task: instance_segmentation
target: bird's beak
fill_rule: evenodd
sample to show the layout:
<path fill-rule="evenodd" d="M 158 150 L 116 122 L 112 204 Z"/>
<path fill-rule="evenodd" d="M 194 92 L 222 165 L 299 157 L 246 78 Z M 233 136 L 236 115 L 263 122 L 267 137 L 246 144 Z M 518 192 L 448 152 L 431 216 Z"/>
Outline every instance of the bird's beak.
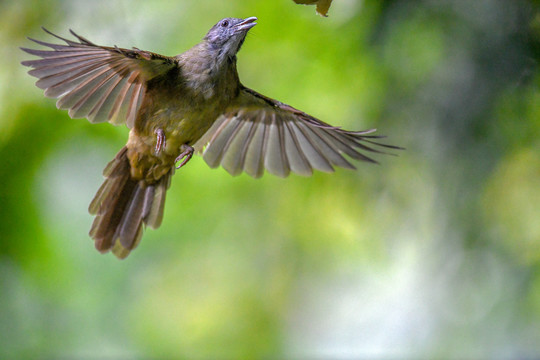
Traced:
<path fill-rule="evenodd" d="M 257 17 L 250 17 L 243 20 L 243 21 L 235 25 L 235 29 L 238 31 L 243 30 L 247 31 L 248 30 L 256 25 L 255 21 L 257 20 Z"/>

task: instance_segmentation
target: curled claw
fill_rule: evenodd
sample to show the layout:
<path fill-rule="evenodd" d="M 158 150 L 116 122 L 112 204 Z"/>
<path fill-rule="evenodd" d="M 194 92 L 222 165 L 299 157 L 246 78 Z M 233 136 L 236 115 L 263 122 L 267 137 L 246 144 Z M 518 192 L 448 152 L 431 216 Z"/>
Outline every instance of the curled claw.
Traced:
<path fill-rule="evenodd" d="M 182 144 L 181 149 L 182 153 L 175 159 L 175 163 L 181 160 L 183 161 L 177 166 L 176 165 L 176 169 L 180 169 L 182 167 L 190 160 L 193 155 L 194 151 L 194 148 L 186 144 Z"/>
<path fill-rule="evenodd" d="M 155 148 L 155 152 L 158 156 L 159 155 L 161 151 L 165 148 L 166 144 L 166 139 L 164 131 L 160 128 L 159 128 L 154 131 L 154 132 L 157 136 L 156 144 Z"/>

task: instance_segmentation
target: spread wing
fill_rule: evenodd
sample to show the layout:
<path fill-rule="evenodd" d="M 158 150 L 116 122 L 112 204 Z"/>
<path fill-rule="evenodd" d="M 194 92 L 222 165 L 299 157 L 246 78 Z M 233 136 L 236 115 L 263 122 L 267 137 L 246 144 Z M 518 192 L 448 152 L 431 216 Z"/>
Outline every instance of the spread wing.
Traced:
<path fill-rule="evenodd" d="M 203 157 L 211 168 L 221 165 L 232 175 L 237 175 L 244 171 L 253 177 L 257 178 L 263 175 L 264 169 L 282 178 L 292 172 L 305 176 L 311 175 L 314 169 L 326 172 L 334 172 L 334 166 L 352 169 L 356 168 L 343 155 L 358 160 L 372 162 L 377 162 L 360 152 L 384 153 L 376 148 L 402 149 L 395 146 L 381 144 L 373 140 L 383 136 L 370 135 L 375 129 L 364 131 L 348 131 L 332 126 L 290 106 L 269 98 L 243 86 L 236 101 L 224 115 L 220 116 L 210 129 L 195 145 L 196 150 L 205 147 Z"/>
<path fill-rule="evenodd" d="M 78 42 L 63 38 L 43 29 L 49 34 L 65 42 L 67 44 L 53 44 L 33 39 L 29 39 L 53 50 L 40 50 L 21 48 L 24 52 L 41 57 L 36 60 L 23 61 L 22 64 L 34 68 L 28 73 L 38 78 L 36 85 L 44 90 L 47 97 L 58 98 L 57 107 L 61 109 L 68 109 L 71 118 L 86 118 L 93 123 L 109 121 L 114 124 L 126 123 L 129 128 L 133 127 L 138 109 L 144 96 L 146 81 L 163 74 L 178 65 L 175 59 L 135 48 L 131 50 L 114 47 L 99 46 L 69 30 L 77 38 Z"/>

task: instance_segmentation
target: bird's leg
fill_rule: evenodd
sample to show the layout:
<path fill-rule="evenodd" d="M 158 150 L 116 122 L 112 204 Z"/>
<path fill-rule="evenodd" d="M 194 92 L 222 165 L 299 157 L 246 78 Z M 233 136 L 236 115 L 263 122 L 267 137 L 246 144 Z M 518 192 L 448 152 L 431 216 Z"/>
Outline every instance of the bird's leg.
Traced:
<path fill-rule="evenodd" d="M 186 144 L 183 144 L 180 149 L 183 152 L 175 159 L 175 163 L 181 160 L 183 161 L 179 164 L 181 165 L 176 166 L 176 169 L 179 169 L 187 163 L 191 158 L 194 152 L 194 148 Z"/>
<path fill-rule="evenodd" d="M 154 132 L 156 134 L 157 138 L 156 142 L 155 151 L 156 155 L 159 155 L 161 151 L 165 148 L 166 144 L 166 139 L 164 131 L 160 128 L 156 128 Z"/>

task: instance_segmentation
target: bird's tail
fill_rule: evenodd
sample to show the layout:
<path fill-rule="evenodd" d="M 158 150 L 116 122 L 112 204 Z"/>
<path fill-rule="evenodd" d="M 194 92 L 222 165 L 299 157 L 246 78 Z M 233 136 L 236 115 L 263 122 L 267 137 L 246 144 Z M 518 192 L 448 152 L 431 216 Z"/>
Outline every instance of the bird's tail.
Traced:
<path fill-rule="evenodd" d="M 120 259 L 127 257 L 131 251 L 137 246 L 142 236 L 144 225 L 156 228 L 160 226 L 162 220 L 166 193 L 170 183 L 172 171 L 153 184 L 149 184 L 142 180 L 136 180 L 131 177 L 129 160 L 127 156 L 127 147 L 124 147 L 104 169 L 103 174 L 106 179 L 96 194 L 89 207 L 89 211 L 92 215 L 96 215 L 89 234 L 95 241 L 95 246 L 98 251 L 104 253 L 110 250 Z"/>

